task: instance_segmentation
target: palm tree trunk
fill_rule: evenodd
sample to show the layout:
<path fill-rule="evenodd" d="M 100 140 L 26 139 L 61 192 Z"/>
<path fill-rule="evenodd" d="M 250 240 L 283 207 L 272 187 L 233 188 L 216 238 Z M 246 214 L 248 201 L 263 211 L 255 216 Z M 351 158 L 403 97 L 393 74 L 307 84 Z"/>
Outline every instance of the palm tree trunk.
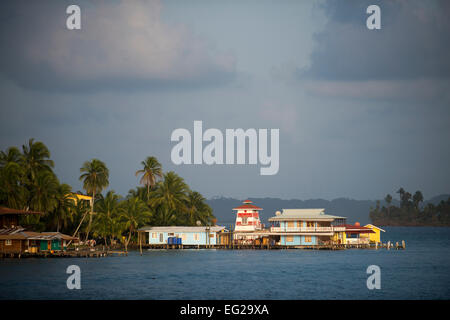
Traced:
<path fill-rule="evenodd" d="M 130 232 L 128 238 L 125 242 L 125 249 L 126 253 L 128 251 L 127 248 L 131 238 L 132 233 L 130 229 Z"/>
<path fill-rule="evenodd" d="M 83 216 L 77 228 L 72 236 L 72 237 L 76 237 L 74 236 L 76 235 L 84 220 L 87 214 L 87 211 Z M 67 246 L 69 246 L 72 241 L 73 240 L 70 240 Z"/>
<path fill-rule="evenodd" d="M 87 228 L 85 242 L 88 240 L 89 235 L 92 223 L 92 218 L 94 210 L 95 195 L 96 193 L 94 187 L 93 194 L 91 204 L 91 211 L 90 213 L 88 226 Z"/>

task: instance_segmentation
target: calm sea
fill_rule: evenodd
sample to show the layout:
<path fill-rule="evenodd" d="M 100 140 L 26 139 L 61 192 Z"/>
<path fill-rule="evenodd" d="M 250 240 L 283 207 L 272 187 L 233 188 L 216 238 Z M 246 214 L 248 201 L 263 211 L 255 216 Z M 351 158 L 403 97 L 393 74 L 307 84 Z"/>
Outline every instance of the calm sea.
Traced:
<path fill-rule="evenodd" d="M 428 228 L 390 227 L 382 236 L 382 242 L 406 240 L 406 250 L 365 250 L 357 249 L 336 251 L 280 250 L 186 250 L 146 251 L 142 257 L 136 252 L 132 252 L 126 257 L 47 259 L 0 259 L 0 299 L 450 299 L 450 228 Z M 73 263 L 81 268 L 81 290 L 69 290 L 66 286 L 66 268 Z M 378 265 L 381 269 L 381 290 L 368 290 L 366 284 L 367 277 L 366 270 L 369 265 Z"/>

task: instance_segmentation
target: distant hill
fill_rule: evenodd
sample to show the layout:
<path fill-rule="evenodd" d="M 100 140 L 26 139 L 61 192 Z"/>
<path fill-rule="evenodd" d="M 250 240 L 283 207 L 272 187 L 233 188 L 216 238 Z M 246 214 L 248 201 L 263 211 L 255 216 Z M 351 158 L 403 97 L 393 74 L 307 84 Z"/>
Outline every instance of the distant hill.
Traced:
<path fill-rule="evenodd" d="M 261 222 L 268 224 L 268 218 L 274 216 L 277 210 L 292 208 L 324 208 L 326 213 L 334 215 L 345 216 L 350 224 L 357 221 L 363 224 L 369 223 L 369 211 L 371 206 L 376 207 L 376 201 L 370 200 L 356 200 L 344 198 L 340 198 L 329 201 L 322 199 L 299 200 L 297 199 L 285 200 L 277 198 L 248 198 L 264 210 L 260 213 Z M 207 200 L 207 203 L 213 208 L 214 214 L 218 220 L 218 224 L 228 225 L 234 223 L 235 219 L 235 215 L 232 208 L 239 206 L 242 202 L 242 200 L 221 197 L 217 198 Z"/>
<path fill-rule="evenodd" d="M 357 200 L 346 198 L 338 198 L 333 200 L 315 199 L 303 200 L 295 199 L 285 200 L 277 198 L 249 198 L 256 205 L 264 209 L 259 216 L 264 224 L 269 224 L 267 219 L 273 216 L 277 210 L 293 208 L 324 208 L 326 213 L 329 214 L 347 217 L 347 222 L 350 223 L 360 222 L 362 224 L 370 223 L 369 217 L 370 207 L 376 207 L 376 200 Z M 234 225 L 235 219 L 235 213 L 232 209 L 240 205 L 242 200 L 232 198 L 220 197 L 215 197 L 206 201 L 213 208 L 214 214 L 218 220 L 217 224 L 226 225 Z M 439 195 L 424 202 L 429 203 L 437 204 L 442 200 L 448 199 L 449 195 Z M 394 199 L 392 204 L 398 204 L 398 200 Z M 381 199 L 381 206 L 386 204 Z"/>
<path fill-rule="evenodd" d="M 423 203 L 426 205 L 428 203 L 432 203 L 433 205 L 437 205 L 442 201 L 446 201 L 450 196 L 449 194 L 444 194 L 440 195 L 433 197 Z"/>

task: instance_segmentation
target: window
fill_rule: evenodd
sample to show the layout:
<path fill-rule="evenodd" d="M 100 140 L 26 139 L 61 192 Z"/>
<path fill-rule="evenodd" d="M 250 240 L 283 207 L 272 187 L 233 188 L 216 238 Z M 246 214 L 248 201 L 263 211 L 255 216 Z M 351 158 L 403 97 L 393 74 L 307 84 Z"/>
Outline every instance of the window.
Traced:
<path fill-rule="evenodd" d="M 314 222 L 307 222 L 307 227 L 314 227 Z"/>
<path fill-rule="evenodd" d="M 242 225 L 247 225 L 248 221 L 247 222 L 247 217 L 243 217 L 242 220 Z"/>
<path fill-rule="evenodd" d="M 183 233 L 181 236 L 182 240 L 182 241 L 186 241 L 187 239 L 187 235 Z"/>
<path fill-rule="evenodd" d="M 12 245 L 12 241 L 13 240 L 7 239 L 5 243 L 7 245 Z"/>
<path fill-rule="evenodd" d="M 210 238 L 214 238 L 214 233 L 210 233 L 209 236 Z"/>
<path fill-rule="evenodd" d="M 288 229 L 289 228 L 293 228 L 294 226 L 294 222 L 293 221 L 289 221 L 287 224 Z"/>
<path fill-rule="evenodd" d="M 160 237 L 159 242 L 163 242 L 164 240 L 164 238 L 163 233 L 160 233 L 159 236 Z"/>
<path fill-rule="evenodd" d="M 194 235 L 194 241 L 199 241 L 199 237 L 200 239 L 199 234 L 200 233 L 194 233 L 193 237 Z"/>
<path fill-rule="evenodd" d="M 298 221 L 297 224 L 297 225 L 299 228 L 303 227 L 302 221 Z"/>
<path fill-rule="evenodd" d="M 311 236 L 305 236 L 305 242 L 313 242 L 311 240 Z"/>
<path fill-rule="evenodd" d="M 157 239 L 158 235 L 155 231 L 153 234 L 152 232 L 152 239 Z"/>
<path fill-rule="evenodd" d="M 286 242 L 293 242 L 293 236 L 286 236 Z"/>

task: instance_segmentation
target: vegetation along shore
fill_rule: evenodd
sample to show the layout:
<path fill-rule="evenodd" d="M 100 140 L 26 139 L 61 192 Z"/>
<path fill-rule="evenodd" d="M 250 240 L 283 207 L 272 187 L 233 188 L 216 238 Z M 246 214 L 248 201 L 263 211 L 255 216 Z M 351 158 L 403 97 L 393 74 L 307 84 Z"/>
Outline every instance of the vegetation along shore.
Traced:
<path fill-rule="evenodd" d="M 129 244 L 137 240 L 136 230 L 145 225 L 208 225 L 216 223 L 212 210 L 206 203 L 206 199 L 200 193 L 193 190 L 185 183 L 184 179 L 173 172 L 163 172 L 163 168 L 155 157 L 149 156 L 137 167 L 136 176 L 140 184 L 123 196 L 109 188 L 109 171 L 106 164 L 98 159 L 93 159 L 82 164 L 79 178 L 82 182 L 84 191 L 73 192 L 72 186 L 61 182 L 53 171 L 54 165 L 49 150 L 44 143 L 31 139 L 20 148 L 10 147 L 0 153 L 0 206 L 23 210 L 41 212 L 41 215 L 23 215 L 20 219 L 20 226 L 37 231 L 51 230 L 72 235 L 85 243 L 89 240 L 95 240 L 96 244 L 101 244 L 107 247 L 116 246 L 124 246 L 126 251 Z M 84 197 L 95 201 L 79 201 Z"/>

